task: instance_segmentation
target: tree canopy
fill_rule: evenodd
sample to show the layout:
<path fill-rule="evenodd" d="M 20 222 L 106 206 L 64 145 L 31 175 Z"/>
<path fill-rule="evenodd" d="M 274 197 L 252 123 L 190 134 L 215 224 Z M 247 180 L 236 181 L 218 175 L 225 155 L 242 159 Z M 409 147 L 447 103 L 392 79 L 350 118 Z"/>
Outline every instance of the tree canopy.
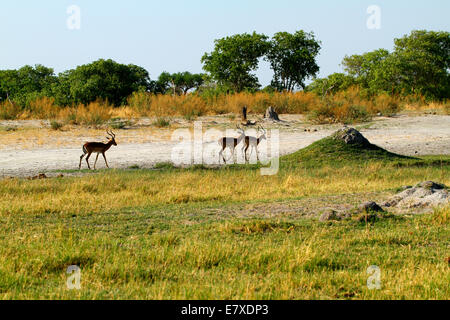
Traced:
<path fill-rule="evenodd" d="M 4 101 L 7 99 L 12 99 L 22 105 L 28 105 L 29 102 L 39 96 L 45 96 L 43 95 L 51 96 L 54 88 L 57 84 L 58 80 L 54 73 L 53 69 L 41 65 L 31 66 L 27 65 L 17 70 L 0 70 L 0 101 Z"/>
<path fill-rule="evenodd" d="M 347 75 L 343 73 L 334 73 L 325 78 L 321 78 L 317 79 L 310 84 L 306 89 L 308 91 L 313 92 L 321 96 L 325 96 L 329 94 L 335 93 L 339 91 L 345 90 L 353 85 L 357 84 L 355 80 L 352 76 Z"/>
<path fill-rule="evenodd" d="M 262 58 L 269 62 L 274 74 L 271 85 L 262 90 L 267 92 L 280 91 L 292 91 L 298 89 L 315 92 L 322 96 L 346 89 L 351 86 L 357 85 L 370 95 L 382 93 L 395 94 L 418 94 L 430 99 L 446 100 L 450 98 L 450 32 L 418 30 L 395 40 L 392 53 L 385 49 L 379 49 L 366 53 L 347 56 L 343 58 L 342 65 L 345 73 L 334 73 L 325 78 L 316 79 L 306 87 L 305 80 L 315 76 L 319 70 L 316 59 L 321 47 L 320 41 L 316 40 L 313 33 L 298 31 L 294 33 L 282 32 L 277 33 L 271 38 L 255 32 L 235 35 L 216 40 L 214 50 L 210 53 L 205 53 L 201 60 L 206 74 L 194 74 L 187 71 L 174 73 L 163 72 L 157 80 L 151 80 L 148 71 L 141 67 L 132 64 L 124 65 L 111 60 L 101 59 L 55 75 L 54 70 L 41 65 L 25 66 L 16 70 L 0 70 L 0 103 L 8 100 L 24 107 L 29 106 L 31 101 L 43 97 L 52 97 L 58 105 L 84 104 L 100 99 L 106 100 L 117 106 L 125 103 L 128 96 L 137 91 L 167 94 L 186 94 L 195 90 L 199 94 L 222 94 L 230 91 L 258 90 L 260 85 L 255 73 Z"/>
<path fill-rule="evenodd" d="M 159 77 L 157 83 L 158 88 L 163 93 L 170 92 L 174 94 L 187 94 L 190 90 L 194 89 L 198 90 L 204 82 L 204 74 L 193 74 L 189 72 L 185 71 L 171 74 L 167 72 L 163 72 Z"/>
<path fill-rule="evenodd" d="M 359 55 L 345 56 L 342 62 L 344 72 L 354 80 L 349 82 L 348 78 L 343 82 L 357 85 L 364 89 L 370 94 L 384 93 L 395 94 L 418 94 L 430 99 L 448 99 L 450 95 L 450 33 L 420 30 L 416 30 L 410 34 L 394 40 L 395 45 L 393 52 L 383 49 L 376 50 Z M 314 90 L 324 85 L 330 87 L 333 82 L 332 75 L 324 79 L 317 79 L 308 86 L 308 90 Z"/>
<path fill-rule="evenodd" d="M 305 79 L 316 75 L 320 68 L 315 61 L 320 49 L 320 42 L 316 41 L 313 34 L 302 31 L 298 31 L 293 34 L 286 32 L 280 32 L 275 34 L 271 40 L 269 49 L 266 58 L 269 61 L 274 74 L 271 86 L 281 91 L 292 91 L 296 88 L 305 88 Z"/>
<path fill-rule="evenodd" d="M 220 85 L 227 86 L 235 91 L 239 92 L 245 89 L 256 89 L 260 87 L 257 77 L 252 72 L 256 71 L 258 64 L 260 58 L 264 56 L 267 52 L 269 45 L 267 41 L 268 37 L 264 35 L 253 32 L 253 34 L 238 34 L 228 37 L 216 40 L 214 51 L 210 53 L 205 53 L 201 60 L 204 65 L 203 69 L 211 74 L 212 78 L 217 81 Z"/>
<path fill-rule="evenodd" d="M 125 103 L 127 97 L 136 91 L 146 91 L 150 89 L 150 78 L 148 73 L 144 68 L 131 64 L 128 65 L 120 64 L 112 60 L 105 60 L 101 59 L 89 64 L 83 65 L 71 70 L 67 71 L 60 75 L 60 90 L 59 95 L 67 97 L 69 101 L 76 103 L 88 103 L 100 98 L 100 99 L 107 100 L 115 105 L 119 105 Z"/>

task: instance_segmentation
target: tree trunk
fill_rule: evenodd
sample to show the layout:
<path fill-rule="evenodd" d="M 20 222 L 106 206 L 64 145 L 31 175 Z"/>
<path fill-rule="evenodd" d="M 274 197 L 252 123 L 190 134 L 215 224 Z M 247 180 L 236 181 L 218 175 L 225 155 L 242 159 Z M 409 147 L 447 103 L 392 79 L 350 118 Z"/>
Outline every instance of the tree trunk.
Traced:
<path fill-rule="evenodd" d="M 278 114 L 275 111 L 273 107 L 268 107 L 264 116 L 265 119 L 269 119 L 275 121 L 280 121 Z"/>
<path fill-rule="evenodd" d="M 247 122 L 247 106 L 244 106 L 242 109 L 242 122 Z"/>
<path fill-rule="evenodd" d="M 242 108 L 241 123 L 242 125 L 247 126 L 251 126 L 256 124 L 256 122 L 254 121 L 249 121 L 247 118 L 247 106 L 245 106 Z"/>

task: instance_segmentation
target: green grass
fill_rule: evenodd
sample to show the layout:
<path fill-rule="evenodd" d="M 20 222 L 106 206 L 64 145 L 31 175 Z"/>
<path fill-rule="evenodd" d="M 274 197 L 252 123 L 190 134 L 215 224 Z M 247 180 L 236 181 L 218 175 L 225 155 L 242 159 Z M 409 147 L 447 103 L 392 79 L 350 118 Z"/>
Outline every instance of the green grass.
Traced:
<path fill-rule="evenodd" d="M 400 155 L 389 152 L 384 149 L 370 143 L 358 144 L 347 144 L 343 141 L 331 136 L 320 140 L 303 149 L 282 158 L 282 164 L 286 167 L 291 167 L 301 165 L 308 167 L 316 167 L 326 165 L 335 166 L 339 166 L 351 164 L 358 164 L 371 161 L 386 162 L 398 161 L 399 159 L 403 163 L 412 163 L 403 161 L 404 159 L 415 160 L 413 158 Z"/>
<path fill-rule="evenodd" d="M 307 219 L 296 220 L 280 219 L 216 219 L 202 206 L 189 204 L 105 212 L 89 216 L 72 216 L 63 218 L 52 215 L 37 217 L 3 217 L 0 222 L 6 227 L 0 237 L 2 248 L 0 271 L 0 297 L 8 299 L 14 298 L 121 299 L 377 299 L 446 299 L 450 295 L 448 284 L 449 279 L 448 264 L 445 259 L 448 254 L 448 219 L 443 223 L 430 216 L 382 221 L 368 226 L 350 221 L 327 224 Z M 81 290 L 66 289 L 67 267 L 76 264 L 82 269 Z M 368 290 L 366 269 L 371 265 L 377 265 L 381 271 L 381 290 Z"/>
<path fill-rule="evenodd" d="M 169 127 L 171 123 L 169 118 L 165 117 L 157 117 L 157 118 L 153 123 L 154 126 L 162 128 L 165 127 Z"/>
<path fill-rule="evenodd" d="M 51 128 L 54 130 L 58 130 L 62 129 L 63 125 L 63 124 L 57 121 L 53 120 L 51 120 L 50 123 Z"/>
<path fill-rule="evenodd" d="M 275 176 L 260 176 L 258 166 L 235 165 L 218 168 L 199 166 L 183 169 L 167 163 L 157 164 L 154 169 L 104 170 L 81 177 L 69 177 L 31 181 L 18 179 L 0 180 L 0 249 L 0 299 L 318 299 L 446 299 L 450 296 L 448 255 L 450 207 L 438 211 L 431 215 L 399 217 L 387 214 L 366 224 L 364 219 L 351 219 L 335 222 L 319 223 L 317 219 L 321 208 L 390 195 L 401 185 L 412 185 L 425 180 L 433 180 L 450 185 L 450 156 L 438 156 L 415 159 L 393 154 L 371 145 L 354 147 L 324 139 L 292 155 L 281 157 L 280 173 Z M 66 268 L 75 264 L 81 268 L 81 290 L 68 290 Z M 381 271 L 381 290 L 369 290 L 366 285 L 367 267 L 377 265 Z"/>

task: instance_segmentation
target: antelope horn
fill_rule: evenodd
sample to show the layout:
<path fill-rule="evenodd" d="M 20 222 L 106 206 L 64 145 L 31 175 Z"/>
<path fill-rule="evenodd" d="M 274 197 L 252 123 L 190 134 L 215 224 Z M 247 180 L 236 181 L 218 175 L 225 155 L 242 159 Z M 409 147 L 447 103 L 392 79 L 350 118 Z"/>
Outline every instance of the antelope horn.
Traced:
<path fill-rule="evenodd" d="M 115 138 L 115 134 L 111 131 L 107 130 L 107 134 L 111 136 L 113 138 Z"/>

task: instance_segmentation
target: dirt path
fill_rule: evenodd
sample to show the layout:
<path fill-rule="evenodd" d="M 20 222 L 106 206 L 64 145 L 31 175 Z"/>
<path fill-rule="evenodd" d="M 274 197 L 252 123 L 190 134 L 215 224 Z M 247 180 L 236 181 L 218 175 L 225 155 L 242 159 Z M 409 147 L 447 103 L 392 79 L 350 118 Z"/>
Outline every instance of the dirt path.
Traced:
<path fill-rule="evenodd" d="M 0 177 L 11 176 L 17 176 L 21 177 L 35 175 L 42 172 L 47 173 L 51 171 L 77 169 L 81 152 L 81 146 L 84 141 L 102 138 L 100 131 L 79 132 L 74 134 L 45 131 L 39 139 L 40 143 L 34 143 L 27 146 L 23 140 L 23 135 L 19 129 L 15 134 L 7 138 L 8 132 L 0 131 L 0 147 Z M 356 126 L 371 142 L 393 152 L 406 155 L 423 155 L 450 154 L 450 116 L 434 115 L 412 117 L 404 115 L 392 118 L 378 118 L 366 125 Z M 107 152 L 107 159 L 112 168 L 126 168 L 136 165 L 143 168 L 152 167 L 155 163 L 172 161 L 172 153 L 177 147 L 180 151 L 180 141 L 171 141 L 171 136 L 173 129 L 157 129 L 139 126 L 135 129 L 127 130 L 120 130 L 116 133 L 120 144 Z M 279 149 L 280 155 L 291 153 L 331 134 L 341 126 L 337 125 L 312 126 L 303 122 L 301 116 L 281 116 L 288 121 L 283 125 L 265 125 L 268 131 L 272 129 L 279 129 Z M 217 163 L 219 147 L 215 139 L 211 138 L 204 138 L 203 145 L 204 150 L 203 161 L 210 164 Z M 199 120 L 204 121 L 204 130 L 213 128 L 224 134 L 225 122 L 230 128 L 230 120 L 225 117 L 206 117 Z M 12 126 L 20 128 L 22 126 L 42 126 L 42 122 L 31 122 L 23 123 L 2 121 L 0 126 Z M 97 168 L 104 168 L 104 161 L 100 155 Z M 243 162 L 240 145 L 238 150 L 238 162 Z M 177 127 L 182 127 L 190 125 L 180 120 Z M 95 158 L 94 154 L 90 159 L 93 166 Z M 82 167 L 87 167 L 84 161 Z"/>

